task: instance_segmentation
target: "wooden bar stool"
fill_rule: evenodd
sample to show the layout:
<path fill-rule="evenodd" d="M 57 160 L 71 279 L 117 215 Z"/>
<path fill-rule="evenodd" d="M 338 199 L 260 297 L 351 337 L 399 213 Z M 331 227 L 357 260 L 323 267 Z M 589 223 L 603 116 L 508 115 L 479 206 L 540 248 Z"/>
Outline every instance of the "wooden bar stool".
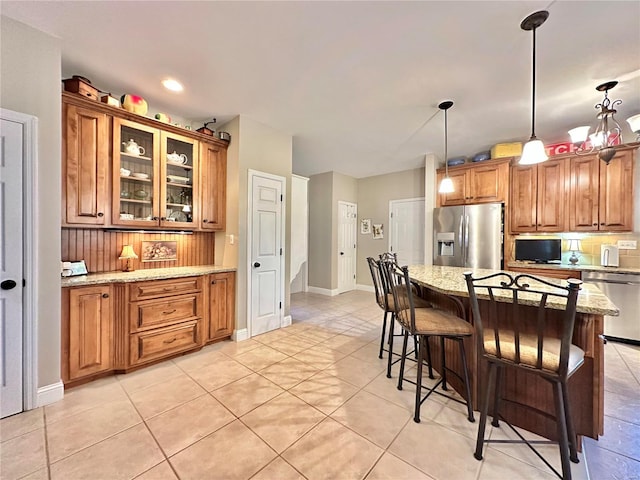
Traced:
<path fill-rule="evenodd" d="M 503 272 L 473 279 L 471 271 L 465 273 L 479 348 L 482 356 L 489 364 L 489 373 L 481 405 L 481 415 L 474 457 L 481 461 L 484 443 L 526 443 L 559 478 L 571 480 L 570 461 L 577 463 L 576 436 L 569 408 L 567 381 L 584 362 L 584 352 L 572 343 L 578 293 L 582 281 L 569 278 L 567 287 L 525 274 L 513 276 Z M 562 474 L 556 471 L 546 459 L 510 423 L 502 419 L 518 436 L 521 440 L 490 440 L 484 438 L 490 397 L 490 388 L 494 388 L 493 418 L 492 425 L 499 428 L 500 408 L 502 401 L 500 388 L 504 367 L 524 371 L 543 378 L 552 385 L 555 405 L 555 416 L 562 469 Z M 550 302 L 555 302 L 564 311 L 559 325 L 549 325 L 548 315 Z M 499 318 L 498 301 L 512 303 L 507 309 L 510 313 Z M 527 315 L 523 307 L 537 307 L 534 315 Z M 478 298 L 489 303 L 480 309 Z M 547 333 L 554 330 L 558 332 L 557 337 Z M 557 442 L 538 441 L 534 443 L 555 443 Z M 483 318 L 482 311 L 487 312 L 487 318 Z"/>

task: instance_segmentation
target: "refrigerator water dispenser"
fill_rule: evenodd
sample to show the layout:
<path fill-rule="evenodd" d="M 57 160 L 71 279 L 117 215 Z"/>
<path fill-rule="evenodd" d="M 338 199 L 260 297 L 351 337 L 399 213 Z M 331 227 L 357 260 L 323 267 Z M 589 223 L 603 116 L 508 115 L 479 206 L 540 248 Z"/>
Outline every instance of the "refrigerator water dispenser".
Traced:
<path fill-rule="evenodd" d="M 454 232 L 444 232 L 442 233 L 437 233 L 436 238 L 438 246 L 438 254 L 441 256 L 454 256 L 454 239 L 455 237 Z"/>

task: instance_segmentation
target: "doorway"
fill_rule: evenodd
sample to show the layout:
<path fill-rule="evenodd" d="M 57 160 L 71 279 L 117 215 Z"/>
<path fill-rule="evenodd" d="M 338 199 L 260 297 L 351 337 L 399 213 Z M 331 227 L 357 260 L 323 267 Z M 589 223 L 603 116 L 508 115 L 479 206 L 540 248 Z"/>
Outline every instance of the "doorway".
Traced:
<path fill-rule="evenodd" d="M 248 291 L 249 331 L 250 337 L 282 327 L 284 318 L 284 236 L 284 195 L 286 186 L 285 178 L 257 171 L 249 170 L 249 195 L 248 250 L 249 286 Z"/>
<path fill-rule="evenodd" d="M 338 294 L 356 289 L 356 257 L 357 247 L 356 240 L 357 218 L 357 205 L 350 202 L 338 201 L 338 289 L 337 287 Z"/>
<path fill-rule="evenodd" d="M 1 277 L 0 300 L 0 394 L 1 402 L 0 417 L 6 417 L 35 407 L 37 399 L 36 389 L 37 339 L 35 328 L 36 287 L 34 241 L 35 201 L 25 202 L 25 198 L 33 198 L 37 189 L 36 180 L 37 118 L 0 108 L 0 220 L 0 273 Z"/>
<path fill-rule="evenodd" d="M 397 254 L 399 265 L 407 265 L 424 264 L 425 238 L 425 198 L 411 198 L 413 199 L 393 200 L 389 202 L 389 251 Z"/>

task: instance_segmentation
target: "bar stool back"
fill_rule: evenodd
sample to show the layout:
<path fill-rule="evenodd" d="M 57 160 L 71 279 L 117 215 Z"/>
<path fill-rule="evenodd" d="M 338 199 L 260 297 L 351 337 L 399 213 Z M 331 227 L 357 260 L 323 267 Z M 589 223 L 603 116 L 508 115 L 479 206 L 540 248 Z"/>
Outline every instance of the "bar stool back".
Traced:
<path fill-rule="evenodd" d="M 470 299 L 479 351 L 489 364 L 489 373 L 481 405 L 481 415 L 474 458 L 481 460 L 484 443 L 526 443 L 559 477 L 567 480 L 571 480 L 570 460 L 577 464 L 576 437 L 569 407 L 567 380 L 584 363 L 584 352 L 572 343 L 578 293 L 582 281 L 570 278 L 566 286 L 526 274 L 512 275 L 502 272 L 474 279 L 471 272 L 464 272 Z M 494 387 L 493 425 L 498 428 L 500 415 L 501 395 L 501 379 L 504 367 L 522 370 L 538 375 L 552 384 L 555 408 L 555 415 L 562 468 L 561 476 L 511 424 L 502 418 L 517 434 L 520 440 L 489 440 L 484 438 L 491 388 Z M 549 325 L 548 314 L 551 305 L 563 311 L 561 325 Z M 500 316 L 498 303 L 512 303 L 505 307 L 509 314 Z M 489 302 L 480 308 L 479 299 Z M 547 332 L 556 330 L 560 334 L 553 336 Z M 532 306 L 536 314 L 530 314 Z"/>

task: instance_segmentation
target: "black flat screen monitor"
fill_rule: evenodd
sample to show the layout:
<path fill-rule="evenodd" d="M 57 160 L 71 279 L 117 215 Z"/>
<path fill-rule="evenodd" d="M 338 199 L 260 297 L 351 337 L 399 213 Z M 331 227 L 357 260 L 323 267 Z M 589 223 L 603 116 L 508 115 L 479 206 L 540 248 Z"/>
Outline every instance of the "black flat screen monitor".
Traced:
<path fill-rule="evenodd" d="M 539 263 L 561 262 L 561 239 L 516 239 L 515 244 L 515 260 L 532 261 Z"/>

